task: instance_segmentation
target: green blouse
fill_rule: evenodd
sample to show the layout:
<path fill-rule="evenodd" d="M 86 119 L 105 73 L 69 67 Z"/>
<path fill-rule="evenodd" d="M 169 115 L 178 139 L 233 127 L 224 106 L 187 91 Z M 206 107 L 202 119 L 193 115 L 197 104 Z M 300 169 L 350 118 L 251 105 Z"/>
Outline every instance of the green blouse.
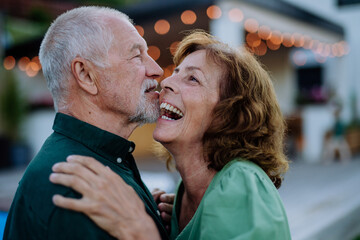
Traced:
<path fill-rule="evenodd" d="M 224 168 L 215 175 L 204 195 L 193 217 L 186 227 L 179 234 L 178 224 L 178 220 L 184 188 L 183 183 L 180 182 L 177 192 L 172 215 L 171 230 L 171 234 L 170 239 L 176 239 L 180 240 L 185 239 L 221 239 L 244 240 L 262 240 L 266 239 L 277 240 L 286 240 L 291 239 L 287 216 L 281 200 L 277 190 L 265 172 L 257 165 L 252 162 L 239 159 L 235 159 L 227 164 Z"/>

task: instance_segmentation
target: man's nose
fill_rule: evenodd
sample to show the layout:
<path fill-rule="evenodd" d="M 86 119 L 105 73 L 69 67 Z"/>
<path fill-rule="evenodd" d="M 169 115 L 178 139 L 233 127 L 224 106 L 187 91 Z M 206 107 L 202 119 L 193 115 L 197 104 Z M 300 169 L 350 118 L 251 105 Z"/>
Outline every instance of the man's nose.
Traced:
<path fill-rule="evenodd" d="M 147 59 L 146 72 L 147 76 L 153 78 L 153 79 L 158 78 L 162 76 L 164 72 L 162 68 L 158 65 L 154 59 L 149 56 L 147 56 L 148 60 Z"/>

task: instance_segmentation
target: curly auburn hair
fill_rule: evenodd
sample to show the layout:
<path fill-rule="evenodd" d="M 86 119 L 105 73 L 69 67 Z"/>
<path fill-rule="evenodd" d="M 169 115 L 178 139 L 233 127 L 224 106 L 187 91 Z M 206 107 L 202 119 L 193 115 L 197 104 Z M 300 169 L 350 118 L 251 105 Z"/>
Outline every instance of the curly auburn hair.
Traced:
<path fill-rule="evenodd" d="M 224 69 L 223 78 L 220 82 L 220 99 L 213 111 L 213 119 L 203 138 L 204 154 L 208 163 L 208 167 L 219 171 L 229 162 L 237 157 L 254 162 L 264 170 L 277 188 L 281 186 L 283 175 L 288 169 L 288 161 L 283 150 L 283 140 L 285 129 L 285 122 L 279 107 L 273 85 L 269 75 L 253 55 L 245 49 L 234 49 L 216 39 L 211 35 L 203 31 L 196 30 L 187 35 L 180 43 L 174 56 L 174 62 L 177 67 L 189 54 L 199 50 L 206 50 L 207 57 Z"/>

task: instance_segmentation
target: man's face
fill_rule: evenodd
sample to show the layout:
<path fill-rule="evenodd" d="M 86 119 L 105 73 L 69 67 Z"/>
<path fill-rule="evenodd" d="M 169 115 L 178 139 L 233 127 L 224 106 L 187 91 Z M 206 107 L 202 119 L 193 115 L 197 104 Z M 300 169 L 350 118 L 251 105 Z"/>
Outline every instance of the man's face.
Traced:
<path fill-rule="evenodd" d="M 158 93 L 154 91 L 157 85 L 156 78 L 162 75 L 163 71 L 151 57 L 147 54 L 147 45 L 144 39 L 138 33 L 134 26 L 125 20 L 117 19 L 112 19 L 110 23 L 114 32 L 114 38 L 108 56 L 108 60 L 109 66 L 102 70 L 99 75 L 100 94 L 99 95 L 101 104 L 104 111 L 109 111 L 123 117 L 130 122 L 146 123 L 155 121 L 159 115 Z"/>

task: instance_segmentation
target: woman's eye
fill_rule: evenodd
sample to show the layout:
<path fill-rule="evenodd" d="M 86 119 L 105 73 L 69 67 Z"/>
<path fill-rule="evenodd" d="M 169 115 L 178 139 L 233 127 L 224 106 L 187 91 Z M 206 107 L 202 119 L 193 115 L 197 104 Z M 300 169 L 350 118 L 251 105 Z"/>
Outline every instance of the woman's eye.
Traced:
<path fill-rule="evenodd" d="M 197 82 L 199 82 L 194 76 L 190 76 L 190 81 Z"/>

